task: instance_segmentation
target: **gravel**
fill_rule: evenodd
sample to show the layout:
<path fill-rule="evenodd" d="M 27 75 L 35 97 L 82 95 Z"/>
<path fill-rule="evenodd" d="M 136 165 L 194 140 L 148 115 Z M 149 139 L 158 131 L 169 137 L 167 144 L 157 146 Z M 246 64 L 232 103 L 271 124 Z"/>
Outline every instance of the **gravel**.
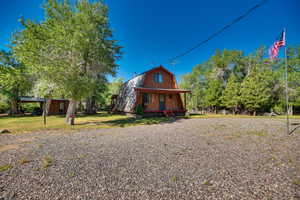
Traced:
<path fill-rule="evenodd" d="M 4 134 L 0 135 L 0 200 L 23 199 L 157 199 L 285 199 L 300 199 L 300 133 L 299 129 L 289 136 L 285 135 L 285 127 L 284 120 L 265 118 L 210 118 L 208 119 L 184 119 L 174 122 L 152 125 L 82 131 L 73 133 L 43 132 L 18 135 Z M 294 124 L 300 123 L 300 120 L 293 120 Z"/>

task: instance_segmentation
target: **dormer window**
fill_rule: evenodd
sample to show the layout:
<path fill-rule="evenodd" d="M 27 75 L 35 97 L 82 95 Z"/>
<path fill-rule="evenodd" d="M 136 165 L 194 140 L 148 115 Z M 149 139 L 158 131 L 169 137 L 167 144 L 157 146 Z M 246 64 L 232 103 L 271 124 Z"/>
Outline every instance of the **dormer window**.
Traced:
<path fill-rule="evenodd" d="M 158 83 L 162 83 L 163 81 L 163 79 L 162 74 L 157 72 L 158 73 L 154 73 L 154 82 Z"/>

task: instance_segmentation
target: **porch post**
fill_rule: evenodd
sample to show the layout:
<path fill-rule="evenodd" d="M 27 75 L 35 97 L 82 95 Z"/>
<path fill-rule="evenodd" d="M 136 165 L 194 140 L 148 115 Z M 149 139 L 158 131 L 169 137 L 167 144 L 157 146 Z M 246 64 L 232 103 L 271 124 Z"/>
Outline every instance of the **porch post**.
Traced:
<path fill-rule="evenodd" d="M 186 93 L 184 93 L 184 107 L 186 111 Z"/>

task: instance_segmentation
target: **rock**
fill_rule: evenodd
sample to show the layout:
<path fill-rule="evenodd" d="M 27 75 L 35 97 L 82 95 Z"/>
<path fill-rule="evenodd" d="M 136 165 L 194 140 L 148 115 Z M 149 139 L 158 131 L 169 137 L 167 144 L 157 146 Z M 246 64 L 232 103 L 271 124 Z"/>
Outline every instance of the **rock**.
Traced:
<path fill-rule="evenodd" d="M 269 113 L 267 112 L 262 115 L 267 116 L 277 116 L 277 114 L 273 112 Z"/>
<path fill-rule="evenodd" d="M 10 133 L 10 131 L 6 129 L 0 129 L 0 134 L 5 133 Z"/>

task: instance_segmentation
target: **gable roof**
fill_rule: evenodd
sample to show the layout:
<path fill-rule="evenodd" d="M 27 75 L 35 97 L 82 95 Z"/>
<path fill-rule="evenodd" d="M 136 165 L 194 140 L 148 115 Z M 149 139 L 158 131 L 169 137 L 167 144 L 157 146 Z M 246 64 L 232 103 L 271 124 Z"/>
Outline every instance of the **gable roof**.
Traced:
<path fill-rule="evenodd" d="M 173 76 L 174 76 L 174 74 L 161 65 L 157 67 L 156 67 L 142 73 L 141 74 L 149 73 L 150 72 L 160 69 L 168 73 Z"/>
<path fill-rule="evenodd" d="M 175 77 L 174 74 L 161 65 L 160 66 L 152 68 L 152 69 L 145 71 L 139 74 L 137 74 L 133 77 L 129 79 L 122 84 L 123 85 L 127 84 L 129 81 L 137 77 L 153 71 L 159 69 L 160 69 L 168 73 L 173 77 Z"/>

